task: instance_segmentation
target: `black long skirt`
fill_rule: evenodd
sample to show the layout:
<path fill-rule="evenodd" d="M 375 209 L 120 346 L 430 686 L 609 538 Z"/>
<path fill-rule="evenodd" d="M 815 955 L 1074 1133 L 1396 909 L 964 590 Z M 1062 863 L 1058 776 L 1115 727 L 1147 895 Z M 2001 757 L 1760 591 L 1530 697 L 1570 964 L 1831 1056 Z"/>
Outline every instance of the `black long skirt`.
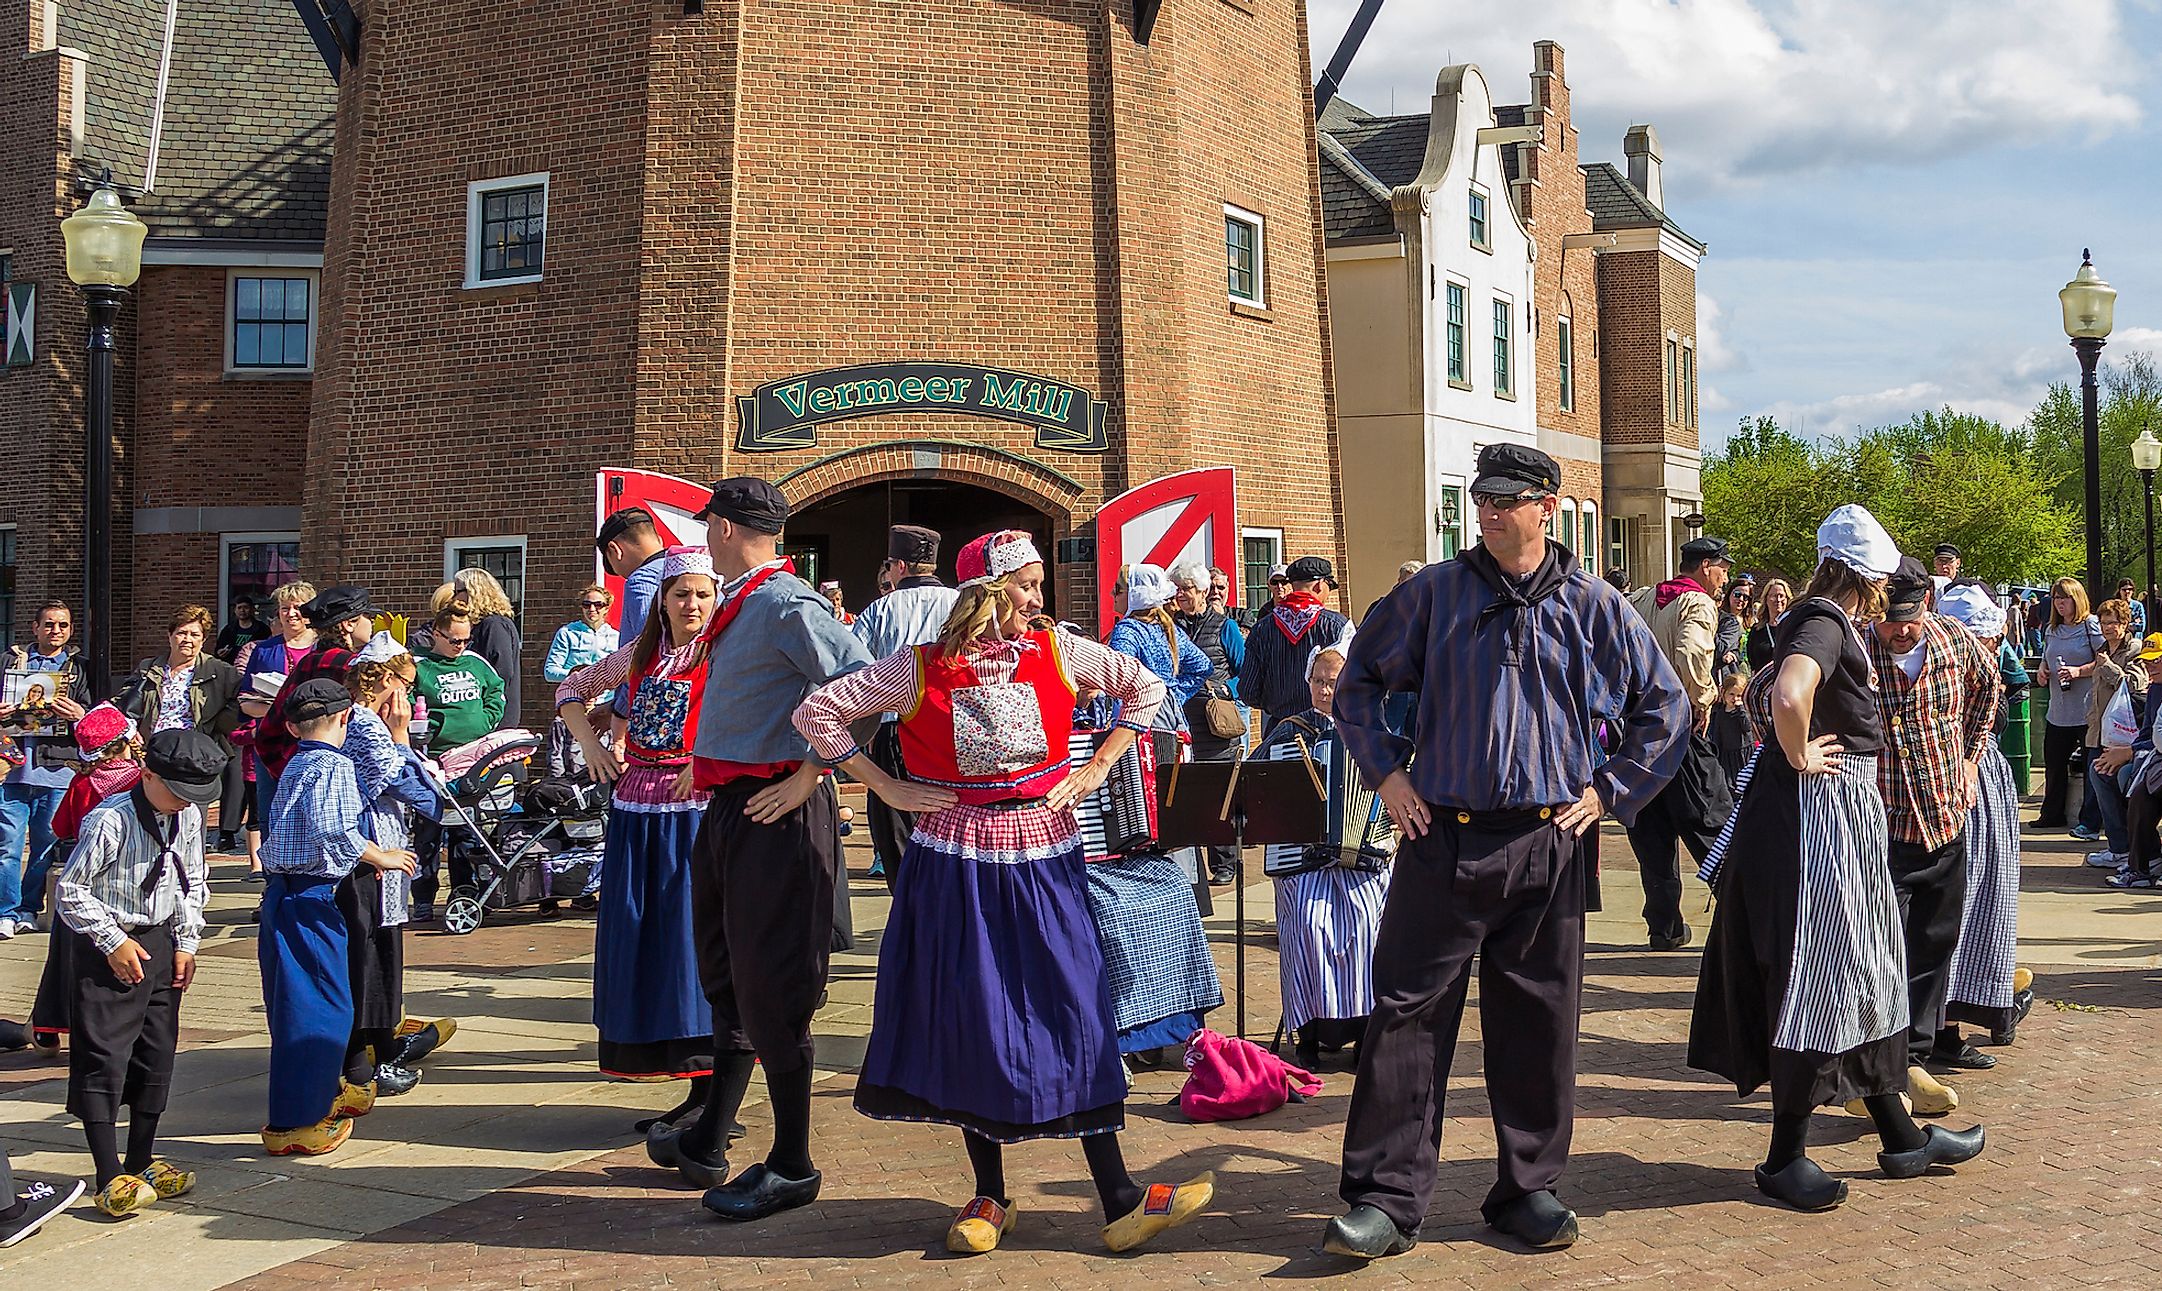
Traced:
<path fill-rule="evenodd" d="M 403 1019 L 403 924 L 385 926 L 381 920 L 381 878 L 373 867 L 361 865 L 337 886 L 337 904 L 347 923 L 347 950 L 354 1005 L 355 1030 L 395 1029 Z"/>

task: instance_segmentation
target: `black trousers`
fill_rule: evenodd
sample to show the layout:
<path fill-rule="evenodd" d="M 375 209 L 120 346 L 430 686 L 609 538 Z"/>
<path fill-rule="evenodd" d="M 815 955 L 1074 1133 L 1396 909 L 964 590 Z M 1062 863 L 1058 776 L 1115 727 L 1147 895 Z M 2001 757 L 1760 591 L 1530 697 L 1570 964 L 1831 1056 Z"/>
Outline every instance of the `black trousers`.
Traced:
<path fill-rule="evenodd" d="M 1640 868 L 1645 898 L 1643 913 L 1651 937 L 1672 939 L 1680 937 L 1686 928 L 1681 908 L 1683 885 L 1678 863 L 1679 848 L 1683 844 L 1700 864 L 1732 811 L 1732 796 L 1714 744 L 1703 735 L 1690 735 L 1681 768 L 1627 831 Z"/>
<path fill-rule="evenodd" d="M 237 753 L 228 760 L 223 773 L 218 812 L 218 832 L 230 833 L 236 836 L 251 822 L 253 800 L 245 774 L 245 757 Z"/>
<path fill-rule="evenodd" d="M 1443 1102 L 1475 957 L 1479 965 L 1486 1082 L 1499 1147 L 1498 1178 L 1482 1210 L 1489 1221 L 1518 1197 L 1555 1187 L 1566 1163 L 1572 1130 L 1583 955 L 1586 853 L 1581 839 L 1570 837 L 1534 812 L 1462 824 L 1453 811 L 1435 807 L 1432 830 L 1400 849 L 1378 936 L 1373 967 L 1375 1004 L 1359 1049 L 1359 1069 L 1346 1127 L 1340 1195 L 1349 1205 L 1374 1204 L 1404 1231 L 1417 1230 L 1428 1209 L 1436 1174 Z"/>
<path fill-rule="evenodd" d="M 2130 843 L 2129 862 L 2134 872 L 2152 876 L 2162 871 L 2162 838 L 2158 838 L 2158 826 L 2162 826 L 2162 799 L 2142 784 L 2136 784 L 2126 802 L 2126 820 Z"/>
<path fill-rule="evenodd" d="M 453 815 L 453 824 L 441 824 L 415 812 L 412 823 L 413 849 L 416 855 L 416 869 L 411 888 L 411 899 L 415 904 L 434 905 L 440 887 L 441 857 L 448 842 L 448 864 L 450 888 L 454 894 L 457 889 L 476 885 L 471 858 L 457 846 L 457 832 L 469 829 Z"/>
<path fill-rule="evenodd" d="M 691 872 L 693 928 L 701 985 L 713 1009 L 716 1052 L 754 1052 L 770 1074 L 791 1072 L 809 1065 L 813 1054 L 810 1023 L 826 984 L 831 947 L 839 847 L 835 796 L 830 779 L 823 779 L 804 805 L 772 825 L 760 825 L 744 813 L 747 799 L 779 779 L 737 779 L 713 792 L 697 834 Z"/>
<path fill-rule="evenodd" d="M 1895 840 L 1889 844 L 1888 863 L 1901 913 L 1907 959 L 1910 1054 L 1918 1063 L 1933 1046 L 1945 1007 L 1952 959 L 1959 938 L 1967 877 L 1965 832 L 1937 849 Z"/>
<path fill-rule="evenodd" d="M 2070 782 L 2069 765 L 2073 755 L 2085 744 L 2085 727 L 2046 724 L 2043 748 L 2044 774 L 2044 791 L 2036 825 L 2057 829 L 2067 824 L 2066 812 Z"/>
<path fill-rule="evenodd" d="M 1240 741 L 1237 736 L 1228 739 L 1211 735 L 1204 724 L 1195 720 L 1201 716 L 1204 706 L 1196 701 L 1188 710 L 1192 734 L 1193 759 L 1197 762 L 1236 762 L 1240 756 Z M 1226 844 L 1202 849 L 1206 873 L 1200 876 L 1204 882 L 1215 876 L 1229 875 L 1236 870 L 1240 858 L 1236 847 Z"/>
<path fill-rule="evenodd" d="M 123 1106 L 141 1115 L 160 1116 L 166 1107 L 176 1048 L 181 992 L 174 984 L 174 945 L 170 928 L 161 925 L 134 930 L 129 934 L 149 955 L 142 980 L 132 985 L 122 983 L 95 944 L 82 933 L 55 931 L 73 939 L 67 1110 L 82 1121 L 116 1122 Z"/>
<path fill-rule="evenodd" d="M 913 827 L 913 815 L 893 808 L 875 794 L 867 794 L 867 815 L 874 855 L 880 864 L 889 893 L 894 888 Z M 879 769 L 897 777 L 905 775 L 899 737 L 899 722 L 881 722 L 866 753 Z"/>

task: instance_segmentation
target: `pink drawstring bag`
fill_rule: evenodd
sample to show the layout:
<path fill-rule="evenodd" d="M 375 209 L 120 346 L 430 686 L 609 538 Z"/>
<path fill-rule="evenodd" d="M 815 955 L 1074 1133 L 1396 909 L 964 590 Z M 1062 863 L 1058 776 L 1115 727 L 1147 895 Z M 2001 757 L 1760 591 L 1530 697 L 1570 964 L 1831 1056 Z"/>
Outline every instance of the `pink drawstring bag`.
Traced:
<path fill-rule="evenodd" d="M 1180 1096 L 1180 1108 L 1193 1121 L 1222 1121 L 1252 1118 L 1273 1111 L 1292 1099 L 1303 1100 L 1321 1092 L 1322 1082 L 1305 1070 L 1294 1067 L 1262 1047 L 1244 1039 L 1228 1037 L 1204 1027 L 1189 1042 L 1185 1062 L 1189 1074 Z"/>

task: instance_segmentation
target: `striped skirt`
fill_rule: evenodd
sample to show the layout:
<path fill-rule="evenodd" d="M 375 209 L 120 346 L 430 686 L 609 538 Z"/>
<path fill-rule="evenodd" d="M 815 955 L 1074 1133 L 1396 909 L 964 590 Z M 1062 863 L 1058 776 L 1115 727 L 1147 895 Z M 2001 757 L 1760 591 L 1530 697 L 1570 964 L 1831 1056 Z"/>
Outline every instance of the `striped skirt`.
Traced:
<path fill-rule="evenodd" d="M 2000 1029 L 2012 1020 L 2015 1004 L 2011 979 L 2016 964 L 2021 845 L 2017 793 L 2008 761 L 1992 742 L 1980 760 L 1978 793 L 1967 824 L 1968 873 L 1960 936 L 1952 963 L 1946 1013 L 1947 1019 Z"/>
<path fill-rule="evenodd" d="M 1295 1031 L 1315 1020 L 1364 1019 L 1373 1009 L 1372 961 L 1392 871 L 1368 872 L 1339 866 L 1292 875 L 1277 881 L 1276 899 L 1283 1020 L 1286 1031 Z"/>
<path fill-rule="evenodd" d="M 1691 1026 L 1689 1064 L 1730 1078 L 1743 1096 L 1770 1082 L 1775 1111 L 1796 1112 L 1904 1087 L 1908 1019 L 1904 946 L 1895 893 L 1886 864 L 1887 832 L 1874 755 L 1841 755 L 1836 775 L 1801 777 L 1767 749 L 1730 823 L 1730 846 L 1715 889 L 1718 905 L 1704 958 Z"/>

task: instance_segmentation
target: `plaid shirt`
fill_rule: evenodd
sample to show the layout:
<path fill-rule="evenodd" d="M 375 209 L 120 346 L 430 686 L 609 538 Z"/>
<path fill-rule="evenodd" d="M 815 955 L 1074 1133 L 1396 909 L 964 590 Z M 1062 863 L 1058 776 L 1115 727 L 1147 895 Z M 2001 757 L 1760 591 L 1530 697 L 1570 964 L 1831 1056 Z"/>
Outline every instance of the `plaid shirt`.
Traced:
<path fill-rule="evenodd" d="M 354 869 L 368 843 L 362 829 L 365 808 L 353 763 L 337 747 L 314 741 L 302 741 L 286 766 L 269 812 L 260 857 L 264 872 L 342 879 Z"/>
<path fill-rule="evenodd" d="M 1872 631 L 1864 634 L 1877 676 L 1878 701 L 1885 725 L 1885 750 L 1879 761 L 1879 778 L 1891 839 L 1937 849 L 1960 835 L 1971 802 L 1963 783 L 1963 763 L 1978 759 L 1990 740 L 2001 685 L 1995 662 L 1965 628 L 1934 612 L 1923 621 L 1923 665 L 1917 681 L 1909 682 L 1896 657 Z"/>

